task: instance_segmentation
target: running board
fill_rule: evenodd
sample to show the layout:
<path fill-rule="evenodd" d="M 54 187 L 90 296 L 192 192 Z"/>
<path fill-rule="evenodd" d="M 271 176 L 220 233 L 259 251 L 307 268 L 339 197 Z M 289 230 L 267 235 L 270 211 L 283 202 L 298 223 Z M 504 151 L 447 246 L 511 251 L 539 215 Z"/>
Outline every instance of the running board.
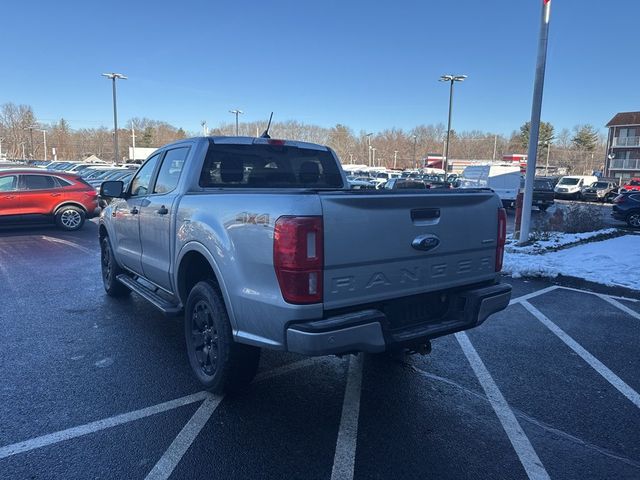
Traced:
<path fill-rule="evenodd" d="M 118 281 L 134 292 L 148 301 L 166 315 L 171 316 L 177 316 L 181 314 L 183 310 L 181 305 L 177 305 L 160 296 L 152 290 L 146 287 L 126 274 L 121 274 L 116 277 Z"/>

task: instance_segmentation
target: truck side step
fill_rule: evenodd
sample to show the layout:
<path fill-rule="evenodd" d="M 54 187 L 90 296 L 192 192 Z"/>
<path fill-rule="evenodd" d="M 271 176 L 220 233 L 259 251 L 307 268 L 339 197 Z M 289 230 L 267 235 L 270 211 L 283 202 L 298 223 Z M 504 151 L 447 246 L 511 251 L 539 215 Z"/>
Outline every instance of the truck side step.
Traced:
<path fill-rule="evenodd" d="M 175 304 L 162 297 L 149 288 L 143 285 L 135 280 L 127 274 L 121 274 L 116 277 L 118 281 L 148 301 L 165 314 L 169 316 L 179 316 L 183 311 L 181 304 Z"/>

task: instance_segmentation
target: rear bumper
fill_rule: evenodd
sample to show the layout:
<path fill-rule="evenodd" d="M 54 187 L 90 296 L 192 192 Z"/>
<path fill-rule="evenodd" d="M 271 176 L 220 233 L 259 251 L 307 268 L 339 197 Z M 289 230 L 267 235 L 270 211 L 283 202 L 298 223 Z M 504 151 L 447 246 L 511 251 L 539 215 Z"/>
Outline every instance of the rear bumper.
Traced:
<path fill-rule="evenodd" d="M 511 297 L 511 286 L 507 284 L 499 284 L 486 287 L 452 293 L 447 314 L 434 320 L 426 320 L 401 329 L 389 329 L 389 320 L 383 311 L 376 309 L 365 309 L 323 319 L 291 325 L 286 331 L 287 351 L 308 355 L 327 355 L 361 351 L 373 353 L 382 352 L 394 345 L 401 345 L 416 341 L 423 341 L 475 327 L 483 323 L 490 315 L 507 308 Z"/>

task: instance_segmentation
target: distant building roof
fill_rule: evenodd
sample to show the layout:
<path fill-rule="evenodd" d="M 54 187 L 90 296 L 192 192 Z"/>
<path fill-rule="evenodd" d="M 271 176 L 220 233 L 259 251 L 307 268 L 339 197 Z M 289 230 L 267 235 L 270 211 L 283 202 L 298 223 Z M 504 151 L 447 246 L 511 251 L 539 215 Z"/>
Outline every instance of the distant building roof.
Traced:
<path fill-rule="evenodd" d="M 92 154 L 84 159 L 83 158 L 83 162 L 88 163 L 106 163 L 95 155 Z"/>
<path fill-rule="evenodd" d="M 640 125 L 640 112 L 620 112 L 615 115 L 606 125 L 608 127 L 630 125 Z"/>

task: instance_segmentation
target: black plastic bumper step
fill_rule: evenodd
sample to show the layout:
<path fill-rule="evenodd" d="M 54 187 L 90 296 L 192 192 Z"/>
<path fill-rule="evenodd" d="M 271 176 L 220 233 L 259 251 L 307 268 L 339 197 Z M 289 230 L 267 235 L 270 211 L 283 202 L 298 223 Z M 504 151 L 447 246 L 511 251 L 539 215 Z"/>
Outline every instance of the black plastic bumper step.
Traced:
<path fill-rule="evenodd" d="M 118 281 L 148 301 L 165 314 L 171 316 L 176 316 L 181 314 L 183 310 L 182 305 L 173 303 L 162 297 L 147 287 L 143 285 L 126 274 L 121 274 L 116 277 Z"/>

